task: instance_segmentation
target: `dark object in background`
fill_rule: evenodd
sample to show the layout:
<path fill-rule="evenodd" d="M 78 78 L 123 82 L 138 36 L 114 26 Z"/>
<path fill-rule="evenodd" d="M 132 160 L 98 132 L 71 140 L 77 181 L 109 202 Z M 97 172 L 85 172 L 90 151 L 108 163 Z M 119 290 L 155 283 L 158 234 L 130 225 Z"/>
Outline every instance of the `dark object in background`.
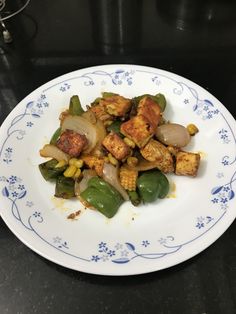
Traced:
<path fill-rule="evenodd" d="M 233 24 L 235 25 L 236 20 L 235 19 L 236 3 L 230 0 L 225 0 L 224 2 L 220 0 L 208 0 L 204 1 L 200 0 L 178 0 L 174 1 L 170 0 L 156 0 L 156 6 L 158 11 L 161 17 L 167 22 L 172 25 L 174 24 L 176 28 L 180 30 L 184 30 L 196 27 L 196 28 L 207 27 L 218 27 L 222 24 L 224 27 L 229 26 Z M 235 8 L 232 11 L 232 5 Z"/>
<path fill-rule="evenodd" d="M 99 49 L 104 53 L 108 55 L 112 53 L 118 53 L 120 54 L 132 51 L 139 45 L 141 33 L 141 27 L 142 23 L 141 19 L 142 15 L 142 0 L 95 0 L 97 1 L 90 0 L 90 5 L 93 25 L 93 34 L 94 40 L 98 45 Z"/>

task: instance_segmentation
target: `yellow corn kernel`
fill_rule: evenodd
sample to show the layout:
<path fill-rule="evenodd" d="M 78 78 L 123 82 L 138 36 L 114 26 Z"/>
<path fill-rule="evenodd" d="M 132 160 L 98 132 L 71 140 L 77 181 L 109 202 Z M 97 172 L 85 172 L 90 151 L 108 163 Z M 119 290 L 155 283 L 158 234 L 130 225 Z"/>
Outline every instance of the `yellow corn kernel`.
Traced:
<path fill-rule="evenodd" d="M 69 165 L 72 166 L 70 165 L 74 165 L 77 160 L 77 158 L 71 158 L 69 161 Z"/>
<path fill-rule="evenodd" d="M 109 159 L 106 155 L 104 158 L 104 162 L 109 163 Z"/>
<path fill-rule="evenodd" d="M 111 153 L 108 154 L 109 162 L 115 166 L 118 165 L 118 160 L 113 157 Z"/>
<path fill-rule="evenodd" d="M 77 167 L 77 168 L 81 168 L 82 167 L 84 162 L 83 161 L 82 159 L 72 158 L 69 160 L 69 165 L 73 165 Z"/>
<path fill-rule="evenodd" d="M 135 167 L 138 163 L 138 159 L 135 157 L 128 157 L 127 160 L 127 164 L 131 167 Z"/>
<path fill-rule="evenodd" d="M 68 163 L 64 160 L 61 160 L 56 164 L 55 168 L 59 168 L 63 167 Z"/>
<path fill-rule="evenodd" d="M 75 163 L 73 164 L 78 168 L 82 168 L 84 163 L 82 159 L 77 159 Z"/>
<path fill-rule="evenodd" d="M 199 132 L 199 130 L 196 125 L 192 124 L 189 124 L 187 127 L 187 129 L 190 135 L 193 136 L 197 133 Z"/>
<path fill-rule="evenodd" d="M 138 175 L 138 171 L 134 169 L 129 169 L 123 166 L 120 169 L 120 182 L 122 186 L 125 189 L 129 191 L 135 191 L 136 189 L 136 184 Z"/>
<path fill-rule="evenodd" d="M 75 179 L 79 178 L 81 174 L 81 170 L 82 169 L 78 168 L 75 173 L 74 176 Z"/>
<path fill-rule="evenodd" d="M 135 143 L 130 139 L 126 137 L 123 139 L 124 141 L 129 147 L 134 148 L 135 148 Z"/>
<path fill-rule="evenodd" d="M 71 165 L 64 171 L 63 175 L 66 177 L 73 177 L 75 174 L 77 170 L 76 166 L 72 165 Z"/>

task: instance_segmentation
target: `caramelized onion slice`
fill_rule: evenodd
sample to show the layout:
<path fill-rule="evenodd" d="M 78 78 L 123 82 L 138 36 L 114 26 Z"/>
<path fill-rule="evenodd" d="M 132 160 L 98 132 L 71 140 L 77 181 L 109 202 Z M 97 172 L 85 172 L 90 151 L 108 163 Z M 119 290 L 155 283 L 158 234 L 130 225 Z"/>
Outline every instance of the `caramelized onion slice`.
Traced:
<path fill-rule="evenodd" d="M 40 156 L 44 157 L 48 157 L 58 160 L 56 161 L 66 160 L 64 161 L 68 162 L 70 158 L 70 156 L 64 152 L 54 145 L 48 144 L 46 144 L 40 151 Z"/>

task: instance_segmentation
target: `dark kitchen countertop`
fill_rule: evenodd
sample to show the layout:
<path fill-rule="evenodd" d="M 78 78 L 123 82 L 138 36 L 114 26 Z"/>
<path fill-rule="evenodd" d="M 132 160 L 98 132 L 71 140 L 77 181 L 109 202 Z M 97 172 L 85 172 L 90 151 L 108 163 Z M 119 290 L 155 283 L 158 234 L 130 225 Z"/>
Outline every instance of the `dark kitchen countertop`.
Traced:
<path fill-rule="evenodd" d="M 176 73 L 189 79 L 204 87 L 221 101 L 236 118 L 236 17 L 236 3 L 232 1 L 208 0 L 204 1 L 136 0 L 106 0 L 88 1 L 84 0 L 58 1 L 32 0 L 24 12 L 5 22 L 14 39 L 11 44 L 4 43 L 0 33 L 0 124 L 17 103 L 40 85 L 59 75 L 88 66 L 115 63 L 128 63 L 152 66 Z M 236 236 L 235 221 L 229 228 L 213 245 L 195 257 L 181 264 L 165 270 L 143 275 L 127 277 L 105 277 L 72 271 L 50 262 L 36 254 L 19 241 L 0 218 L 0 314 L 61 313 L 121 313 L 134 314 L 138 313 L 225 314 L 236 313 Z"/>

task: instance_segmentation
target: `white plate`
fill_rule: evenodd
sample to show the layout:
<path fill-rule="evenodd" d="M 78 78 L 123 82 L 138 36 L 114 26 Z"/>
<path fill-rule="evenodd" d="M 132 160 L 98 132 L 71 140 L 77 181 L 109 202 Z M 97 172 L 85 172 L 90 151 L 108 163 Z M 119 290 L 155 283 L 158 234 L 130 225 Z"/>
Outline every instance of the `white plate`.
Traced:
<path fill-rule="evenodd" d="M 180 76 L 154 68 L 132 65 L 106 65 L 83 69 L 61 76 L 40 87 L 20 102 L 3 123 L 0 132 L 0 160 L 1 164 L 0 183 L 1 199 L 0 204 L 2 217 L 14 234 L 30 248 L 51 261 L 72 269 L 90 273 L 106 275 L 130 275 L 150 272 L 166 268 L 187 260 L 203 250 L 215 241 L 229 226 L 234 220 L 236 213 L 235 199 L 236 171 L 236 126 L 235 121 L 228 111 L 216 98 L 194 83 Z M 117 215 L 112 219 L 107 219 L 98 212 L 90 210 L 84 210 L 79 201 L 64 201 L 53 198 L 54 185 L 43 180 L 38 170 L 38 164 L 44 161 L 39 155 L 39 148 L 49 141 L 51 135 L 58 126 L 58 114 L 68 106 L 70 97 L 75 94 L 79 94 L 82 104 L 87 105 L 103 91 L 111 91 L 129 97 L 147 93 L 154 94 L 160 92 L 166 95 L 168 103 L 165 115 L 171 121 L 185 125 L 195 123 L 200 130 L 186 150 L 202 152 L 202 160 L 197 178 L 179 177 L 169 174 L 168 179 L 177 187 L 170 197 L 145 206 L 134 207 L 128 202 L 122 205 Z M 68 214 L 81 208 L 82 212 L 77 221 L 67 219 Z"/>

